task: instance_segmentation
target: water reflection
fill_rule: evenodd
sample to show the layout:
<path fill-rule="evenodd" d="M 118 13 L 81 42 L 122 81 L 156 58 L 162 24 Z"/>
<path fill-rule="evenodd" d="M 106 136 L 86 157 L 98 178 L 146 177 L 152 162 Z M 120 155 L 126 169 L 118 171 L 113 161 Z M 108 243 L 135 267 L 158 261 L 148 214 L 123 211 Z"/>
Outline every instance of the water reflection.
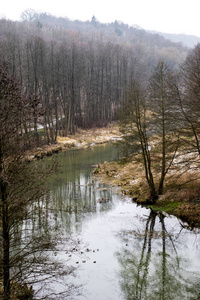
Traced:
<path fill-rule="evenodd" d="M 76 276 L 72 278 L 67 275 L 63 277 L 63 286 L 70 284 L 74 286 L 83 285 L 82 293 L 78 295 L 68 295 L 67 299 L 88 300 L 117 299 L 121 300 L 148 299 L 160 300 L 181 299 L 190 300 L 199 299 L 200 281 L 200 267 L 199 232 L 191 232 L 181 226 L 176 218 L 169 218 L 141 207 L 136 206 L 130 199 L 122 198 L 114 193 L 109 187 L 93 180 L 91 173 L 93 165 L 117 158 L 117 149 L 110 144 L 81 151 L 69 151 L 58 155 L 59 162 L 62 168 L 62 173 L 54 178 L 50 179 L 50 193 L 38 202 L 32 209 L 33 214 L 27 223 L 22 224 L 26 236 L 20 237 L 32 240 L 34 236 L 44 236 L 50 233 L 49 239 L 56 237 L 59 242 L 54 249 L 53 256 L 55 264 L 60 261 L 66 270 L 77 268 Z M 48 280 L 47 291 L 51 286 L 53 294 L 62 291 L 60 278 L 56 277 L 54 281 Z M 100 198 L 111 199 L 106 203 L 99 203 Z"/>
<path fill-rule="evenodd" d="M 181 230 L 178 234 L 173 234 L 176 232 L 168 232 L 165 225 L 165 218 L 163 214 L 155 212 L 151 210 L 146 220 L 145 230 L 141 232 L 133 231 L 125 234 L 123 237 L 127 242 L 127 234 L 129 237 L 128 239 L 129 243 L 117 254 L 121 267 L 120 275 L 121 283 L 121 287 L 125 294 L 125 299 L 130 300 L 148 299 L 152 300 L 159 299 L 165 300 L 174 299 L 199 299 L 200 291 L 200 285 L 197 281 L 200 277 L 199 271 L 193 270 L 188 265 L 190 262 L 187 256 L 186 251 L 184 256 L 179 253 L 180 247 L 183 247 L 180 243 Z M 155 230 L 156 220 L 158 225 Z"/>
<path fill-rule="evenodd" d="M 67 152 L 58 156 L 62 167 L 62 174 L 52 182 L 50 197 L 51 201 L 47 205 L 44 198 L 45 215 L 49 221 L 54 232 L 62 232 L 63 237 L 71 234 L 82 241 L 80 252 L 72 251 L 70 255 L 70 264 L 74 265 L 78 262 L 80 267 L 77 278 L 72 280 L 72 284 L 83 284 L 83 294 L 72 299 L 96 300 L 107 299 L 133 300 L 138 299 L 147 300 L 168 299 L 198 299 L 200 273 L 198 269 L 200 256 L 198 245 L 199 234 L 195 243 L 195 234 L 181 228 L 177 219 L 166 218 L 162 215 L 139 207 L 127 200 L 123 201 L 119 196 L 113 194 L 112 190 L 100 183 L 92 180 L 91 173 L 94 164 L 101 163 L 105 160 L 109 161 L 117 157 L 117 149 L 110 144 L 78 152 Z M 100 198 L 108 198 L 112 200 L 107 203 L 98 203 Z M 62 262 L 68 264 L 65 255 L 61 255 Z M 66 247 L 64 240 L 62 247 Z M 90 251 L 86 252 L 88 247 Z"/>
<path fill-rule="evenodd" d="M 118 149 L 111 144 L 107 144 L 105 145 L 97 146 L 90 149 L 78 151 L 68 151 L 59 155 L 59 160 L 61 167 L 61 174 L 55 180 L 51 181 L 51 210 L 57 211 L 57 219 L 62 219 L 62 224 L 66 231 L 70 232 L 77 228 L 79 231 L 79 223 L 85 218 L 102 212 L 112 208 L 113 202 L 111 201 L 103 205 L 99 205 L 98 200 L 102 198 L 112 199 L 112 194 L 111 190 L 101 183 L 93 181 L 91 174 L 95 164 L 117 159 L 118 155 Z"/>
<path fill-rule="evenodd" d="M 52 204 L 52 209 L 57 211 L 56 215 L 57 219 L 62 219 L 62 224 L 67 232 L 72 232 L 76 227 L 79 232 L 79 223 L 87 217 L 88 218 L 107 210 L 112 208 L 114 204 L 112 201 L 112 194 L 111 190 L 104 185 L 99 183 L 91 183 L 91 181 L 85 182 L 85 184 L 80 184 L 79 180 L 74 182 L 75 183 L 69 182 L 68 186 L 64 185 L 64 186 L 60 185 L 57 189 L 51 192 Z M 102 198 L 111 199 L 107 204 L 101 205 L 98 200 Z"/>

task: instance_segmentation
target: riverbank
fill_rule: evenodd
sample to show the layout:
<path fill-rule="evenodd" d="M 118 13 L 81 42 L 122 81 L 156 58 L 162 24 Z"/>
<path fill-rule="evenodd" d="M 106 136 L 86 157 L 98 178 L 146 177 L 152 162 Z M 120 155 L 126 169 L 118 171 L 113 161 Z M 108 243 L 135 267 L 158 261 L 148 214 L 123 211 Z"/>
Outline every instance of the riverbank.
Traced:
<path fill-rule="evenodd" d="M 154 205 L 148 205 L 152 209 L 172 214 L 178 217 L 189 224 L 190 227 L 200 227 L 200 185 L 198 181 L 191 181 L 186 185 L 182 185 L 183 182 L 188 181 L 184 174 L 184 178 L 179 176 L 171 181 L 166 181 L 165 191 L 163 195 L 159 197 L 158 202 Z M 147 186 L 142 165 L 137 164 L 132 161 L 120 160 L 122 161 L 101 164 L 94 170 L 94 174 L 101 180 L 105 182 L 118 187 L 120 193 L 131 196 L 134 201 L 141 205 L 146 205 L 146 200 L 148 196 L 148 186 Z M 85 130 L 80 129 L 75 135 L 71 135 L 67 137 L 58 137 L 57 144 L 48 145 L 28 151 L 26 156 L 28 160 L 40 159 L 66 150 L 79 150 L 84 149 L 119 139 L 120 135 L 119 129 L 117 123 L 113 123 L 108 126 L 103 128 L 97 128 Z"/>
<path fill-rule="evenodd" d="M 68 137 L 64 137 L 58 136 L 57 141 L 55 144 L 44 145 L 44 146 L 27 151 L 26 156 L 27 160 L 41 159 L 46 156 L 50 156 L 55 153 L 57 153 L 68 150 L 77 150 L 86 149 L 93 146 L 109 142 L 109 141 L 113 141 L 119 138 L 120 134 L 119 129 L 116 123 L 110 123 L 107 127 L 87 129 L 88 130 L 79 129 L 75 135 L 69 135 Z"/>
<path fill-rule="evenodd" d="M 190 181 L 186 184 L 182 184 L 188 180 L 185 174 L 181 177 L 180 175 L 173 179 L 173 181 L 168 180 L 166 182 L 164 194 L 160 196 L 156 203 L 151 205 L 147 204 L 148 194 L 149 190 L 145 179 L 143 167 L 138 163 L 131 161 L 127 161 L 123 159 L 122 161 L 101 164 L 94 170 L 93 174 L 101 181 L 110 185 L 117 186 L 120 193 L 130 196 L 134 202 L 151 208 L 156 211 L 160 211 L 165 213 L 174 215 L 181 219 L 182 221 L 187 222 L 190 228 L 200 227 L 200 188 L 199 181 Z"/>

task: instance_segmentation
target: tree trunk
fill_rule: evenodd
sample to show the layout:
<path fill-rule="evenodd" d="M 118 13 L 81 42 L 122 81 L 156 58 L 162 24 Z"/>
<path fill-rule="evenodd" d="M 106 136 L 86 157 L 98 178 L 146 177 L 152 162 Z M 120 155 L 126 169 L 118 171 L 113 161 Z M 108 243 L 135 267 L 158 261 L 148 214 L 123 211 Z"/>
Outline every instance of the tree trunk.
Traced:
<path fill-rule="evenodd" d="M 3 276 L 4 296 L 3 300 L 10 300 L 10 266 L 9 262 L 10 258 L 10 243 L 9 234 L 8 207 L 6 191 L 6 184 L 1 181 L 1 188 L 2 206 L 3 220 L 2 224 L 3 230 Z"/>
<path fill-rule="evenodd" d="M 10 266 L 9 262 L 10 258 L 9 256 L 10 252 L 10 240 L 9 233 L 8 206 L 7 197 L 6 184 L 2 176 L 1 176 L 0 177 L 0 196 L 2 208 L 2 221 L 3 241 L 3 285 L 4 289 L 3 298 L 5 300 L 10 300 Z M 3 159 L 2 154 L 2 148 L 0 144 L 0 175 L 1 175 L 2 175 L 3 169 L 2 163 Z"/>
<path fill-rule="evenodd" d="M 165 127 L 165 122 L 164 107 L 164 103 L 163 103 L 162 104 L 162 163 L 161 176 L 159 184 L 158 193 L 158 195 L 162 195 L 163 194 L 163 190 L 164 182 L 166 171 L 166 144 Z M 162 103 L 163 101 L 162 99 Z"/>

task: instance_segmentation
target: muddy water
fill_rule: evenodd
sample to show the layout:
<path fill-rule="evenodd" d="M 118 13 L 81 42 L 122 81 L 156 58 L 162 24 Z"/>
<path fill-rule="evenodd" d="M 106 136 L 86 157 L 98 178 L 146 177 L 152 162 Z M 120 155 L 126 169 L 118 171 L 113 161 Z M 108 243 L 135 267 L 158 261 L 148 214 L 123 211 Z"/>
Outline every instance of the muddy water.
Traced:
<path fill-rule="evenodd" d="M 93 180 L 91 173 L 94 164 L 112 160 L 118 157 L 118 151 L 111 143 L 104 146 L 97 146 L 92 149 L 63 153 L 58 156 L 62 169 L 62 175 L 51 183 L 52 187 L 51 196 L 53 204 L 57 211 L 54 221 L 55 230 L 60 233 L 63 244 L 57 256 L 64 264 L 71 265 L 77 269 L 75 277 L 65 276 L 65 281 L 76 286 L 80 285 L 79 293 L 69 295 L 66 299 L 87 300 L 107 300 L 162 299 L 200 299 L 200 236 L 198 230 L 190 231 L 177 218 L 168 216 L 158 215 L 148 209 L 139 207 L 128 198 L 116 194 L 114 188 L 104 185 Z M 74 238 L 75 244 L 70 251 L 64 251 L 67 247 L 66 237 Z M 55 284 L 55 292 L 62 291 L 61 284 Z M 107 203 L 98 203 L 101 198 L 109 199 Z"/>

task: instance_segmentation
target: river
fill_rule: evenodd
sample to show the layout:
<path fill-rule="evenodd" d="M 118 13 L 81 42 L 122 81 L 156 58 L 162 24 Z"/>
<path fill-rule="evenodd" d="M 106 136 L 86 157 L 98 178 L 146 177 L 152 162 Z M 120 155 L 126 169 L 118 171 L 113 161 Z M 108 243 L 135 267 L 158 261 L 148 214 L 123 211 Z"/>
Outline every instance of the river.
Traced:
<path fill-rule="evenodd" d="M 75 276 L 67 275 L 51 284 L 51 289 L 57 292 L 62 291 L 63 285 L 72 284 L 79 287 L 74 293 L 70 292 L 66 299 L 85 300 L 133 300 L 140 299 L 144 300 L 171 299 L 200 299 L 200 239 L 199 230 L 189 231 L 176 217 L 159 215 L 148 209 L 137 206 L 130 198 L 118 195 L 115 188 L 107 186 L 93 179 L 91 173 L 95 164 L 113 160 L 118 157 L 118 151 L 111 142 L 105 145 L 96 146 L 90 149 L 60 153 L 57 157 L 62 168 L 62 173 L 51 181 L 51 190 L 50 195 L 51 203 L 50 207 L 56 211 L 52 216 L 48 214 L 56 234 L 60 235 L 60 250 L 54 255 L 66 266 L 73 266 L 75 270 Z M 102 197 L 110 200 L 105 203 L 98 203 Z M 58 295 L 54 299 L 61 299 Z"/>

